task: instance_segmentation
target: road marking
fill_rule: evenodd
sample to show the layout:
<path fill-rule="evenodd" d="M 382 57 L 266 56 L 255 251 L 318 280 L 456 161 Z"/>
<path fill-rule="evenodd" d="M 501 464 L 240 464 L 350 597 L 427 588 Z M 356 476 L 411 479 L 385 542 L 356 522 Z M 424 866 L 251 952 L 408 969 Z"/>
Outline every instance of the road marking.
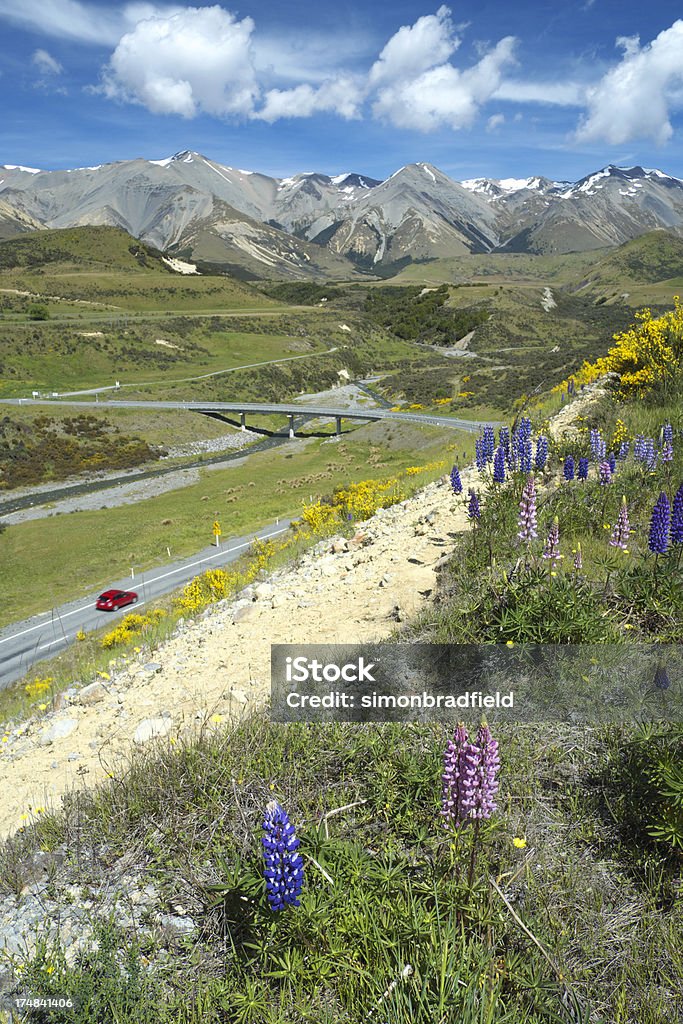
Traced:
<path fill-rule="evenodd" d="M 191 562 L 155 577 L 145 579 L 142 573 L 142 586 L 148 585 L 157 581 L 213 559 L 222 554 L 232 553 L 248 547 L 254 542 L 250 541 L 234 547 L 228 545 L 225 549 L 220 549 L 210 556 Z M 44 629 L 56 620 L 52 620 L 39 623 L 14 634 L 0 639 L 0 644 L 16 639 L 37 629 Z M 79 614 L 92 609 L 92 603 L 71 611 L 65 612 L 57 617 L 60 622 L 65 618 L 75 614 Z M 286 531 L 289 527 L 287 526 L 265 534 L 266 537 L 274 536 Z M 137 601 L 138 605 L 146 603 Z"/>

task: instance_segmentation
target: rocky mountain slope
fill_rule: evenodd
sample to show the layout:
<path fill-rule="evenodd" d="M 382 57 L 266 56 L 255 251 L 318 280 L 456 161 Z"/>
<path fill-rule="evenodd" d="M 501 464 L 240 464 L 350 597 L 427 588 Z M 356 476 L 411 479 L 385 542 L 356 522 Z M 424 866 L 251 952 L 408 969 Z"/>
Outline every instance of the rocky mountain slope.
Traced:
<path fill-rule="evenodd" d="M 617 245 L 660 226 L 683 235 L 683 181 L 656 169 L 607 167 L 571 184 L 542 178 L 455 181 L 428 163 L 409 164 L 382 182 L 353 172 L 333 176 L 307 172 L 283 179 L 221 165 L 197 153 L 185 151 L 160 161 L 134 160 L 63 171 L 45 171 L 8 165 L 0 168 L 0 234 L 92 224 L 117 226 L 161 249 L 199 259 L 245 268 L 249 275 L 268 277 L 348 276 L 353 266 L 385 274 L 396 264 L 470 252 L 499 251 L 553 253 L 588 250 Z"/>

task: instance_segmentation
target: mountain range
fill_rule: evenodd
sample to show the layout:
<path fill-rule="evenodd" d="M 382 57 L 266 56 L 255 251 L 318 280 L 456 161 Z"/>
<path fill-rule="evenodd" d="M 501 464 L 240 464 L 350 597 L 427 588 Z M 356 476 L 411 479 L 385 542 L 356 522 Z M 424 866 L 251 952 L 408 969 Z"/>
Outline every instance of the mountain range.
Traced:
<path fill-rule="evenodd" d="M 347 277 L 359 271 L 386 277 L 405 263 L 473 252 L 565 253 L 615 246 L 655 228 L 665 228 L 683 236 L 683 181 L 654 168 L 608 166 L 576 182 L 552 181 L 546 178 L 454 180 L 429 163 L 409 164 L 382 181 L 354 172 L 332 176 L 311 172 L 280 179 L 223 165 L 194 152 L 184 151 L 162 160 L 137 159 L 72 170 L 45 171 L 13 165 L 0 166 L 0 239 L 33 230 L 91 225 L 114 225 L 175 257 L 216 264 L 247 278 Z"/>

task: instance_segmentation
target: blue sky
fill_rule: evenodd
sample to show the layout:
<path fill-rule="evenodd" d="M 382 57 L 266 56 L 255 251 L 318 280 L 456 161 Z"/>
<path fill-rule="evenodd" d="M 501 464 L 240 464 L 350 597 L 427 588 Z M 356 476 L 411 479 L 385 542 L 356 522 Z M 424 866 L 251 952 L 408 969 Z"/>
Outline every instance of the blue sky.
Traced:
<path fill-rule="evenodd" d="M 381 8 L 358 0 L 254 2 L 188 5 L 140 0 L 121 4 L 89 0 L 0 0 L 0 86 L 3 108 L 0 162 L 49 169 L 93 165 L 140 156 L 156 160 L 188 148 L 226 164 L 279 176 L 314 170 L 332 174 L 353 170 L 382 178 L 410 161 L 430 161 L 454 178 L 545 176 L 572 181 L 609 163 L 658 167 L 683 179 L 683 25 L 679 3 L 606 0 L 515 4 L 494 0 L 443 5 L 398 0 Z"/>

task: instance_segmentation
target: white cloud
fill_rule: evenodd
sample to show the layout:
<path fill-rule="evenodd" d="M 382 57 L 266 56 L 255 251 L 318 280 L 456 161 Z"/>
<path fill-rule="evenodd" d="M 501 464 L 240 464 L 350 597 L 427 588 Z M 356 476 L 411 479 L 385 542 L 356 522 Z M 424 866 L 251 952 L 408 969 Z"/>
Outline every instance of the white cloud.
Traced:
<path fill-rule="evenodd" d="M 588 109 L 576 132 L 576 138 L 582 142 L 600 140 L 616 145 L 638 138 L 649 138 L 660 144 L 666 142 L 673 133 L 669 111 L 680 104 L 680 95 L 677 91 L 683 81 L 683 20 L 677 20 L 671 27 L 663 31 L 649 44 L 641 48 L 638 37 L 620 37 L 616 44 L 625 52 L 620 63 L 608 71 L 598 84 L 588 91 L 587 103 Z"/>
<path fill-rule="evenodd" d="M 341 76 L 335 79 L 331 79 L 316 88 L 306 83 L 287 90 L 273 89 L 265 94 L 263 108 L 254 117 L 270 122 L 283 118 L 308 117 L 320 112 L 333 112 L 346 119 L 360 118 L 359 106 L 363 98 L 363 91 L 350 76 Z"/>
<path fill-rule="evenodd" d="M 190 118 L 202 112 L 217 116 L 250 115 L 259 92 L 251 56 L 251 38 L 255 23 L 248 17 L 240 21 L 219 6 L 199 8 L 185 8 L 169 15 L 156 12 L 136 24 L 132 31 L 121 38 L 104 72 L 103 90 L 107 96 L 142 104 L 156 114 L 174 114 Z"/>
<path fill-rule="evenodd" d="M 446 61 L 459 45 L 460 41 L 454 34 L 454 28 L 450 20 L 450 10 L 445 6 L 441 6 L 436 14 L 421 17 L 411 26 L 403 26 L 392 37 L 385 46 L 370 71 L 369 83 L 373 86 L 415 76 Z"/>
<path fill-rule="evenodd" d="M 514 37 L 505 37 L 475 65 L 461 71 L 449 63 L 434 67 L 417 76 L 400 81 L 381 89 L 373 106 L 374 115 L 401 128 L 407 128 L 428 132 L 443 126 L 459 129 L 472 124 L 482 104 L 491 98 L 500 84 L 503 68 L 514 61 Z"/>
<path fill-rule="evenodd" d="M 58 75 L 62 73 L 63 69 L 62 65 L 44 49 L 37 49 L 32 56 L 32 64 L 36 66 L 41 74 L 46 75 Z"/>
<path fill-rule="evenodd" d="M 12 23 L 46 35 L 99 44 L 115 44 L 120 37 L 124 25 L 119 13 L 106 8 L 87 6 L 75 0 L 51 0 L 47 3 L 42 0 L 23 0 L 19 3 L 14 0 L 0 0 L 0 17 Z"/>
<path fill-rule="evenodd" d="M 567 82 L 527 82 L 511 79 L 504 79 L 495 92 L 493 98 L 503 100 L 521 103 L 537 103 L 564 106 L 583 106 L 585 102 L 585 88 L 577 83 Z"/>
<path fill-rule="evenodd" d="M 489 117 L 487 122 L 486 129 L 488 132 L 492 132 L 496 130 L 500 127 L 505 123 L 505 117 L 502 113 L 498 113 Z"/>

